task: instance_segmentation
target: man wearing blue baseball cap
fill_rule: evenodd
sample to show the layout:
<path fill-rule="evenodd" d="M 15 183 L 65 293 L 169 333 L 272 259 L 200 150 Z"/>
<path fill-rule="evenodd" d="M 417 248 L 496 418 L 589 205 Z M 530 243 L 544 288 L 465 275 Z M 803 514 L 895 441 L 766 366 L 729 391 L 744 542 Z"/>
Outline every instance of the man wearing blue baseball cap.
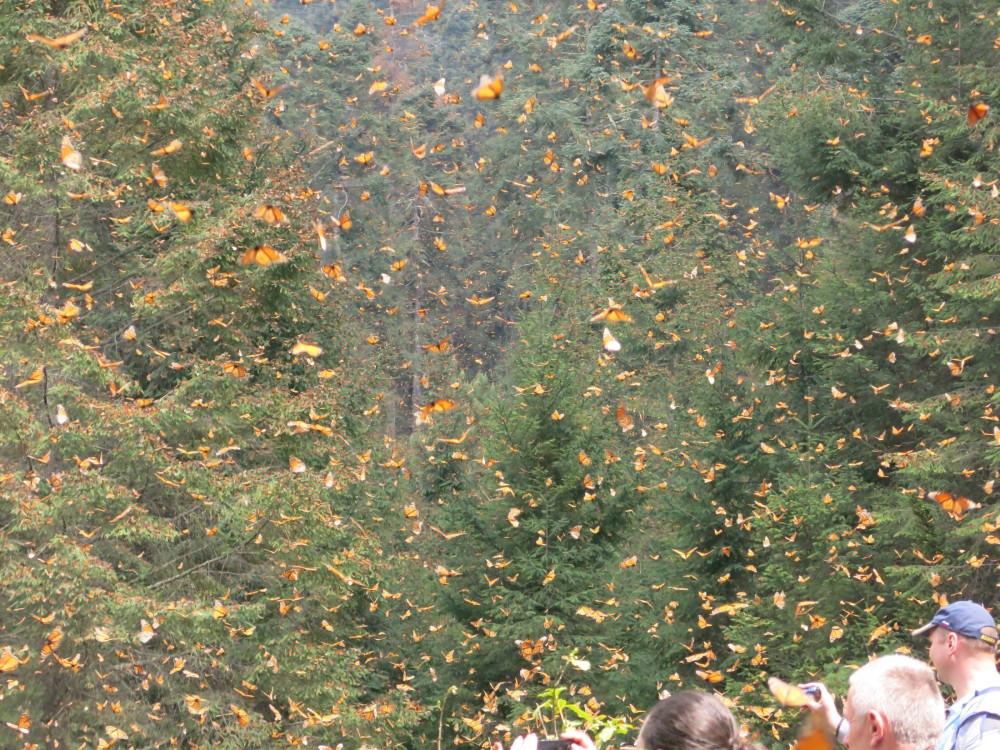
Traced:
<path fill-rule="evenodd" d="M 996 659 L 998 632 L 996 623 L 985 607 L 970 601 L 957 601 L 940 609 L 928 623 L 912 632 L 914 636 L 929 635 L 929 657 L 940 681 L 951 686 L 955 692 L 955 700 L 947 712 L 944 730 L 936 746 L 936 750 L 1000 750 L 1000 674 L 997 670 Z"/>

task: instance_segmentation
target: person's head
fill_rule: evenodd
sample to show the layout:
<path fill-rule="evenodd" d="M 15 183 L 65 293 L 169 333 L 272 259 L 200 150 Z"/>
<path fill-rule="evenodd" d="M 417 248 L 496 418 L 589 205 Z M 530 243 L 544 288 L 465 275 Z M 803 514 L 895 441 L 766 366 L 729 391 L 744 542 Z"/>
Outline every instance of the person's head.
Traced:
<path fill-rule="evenodd" d="M 851 750 L 928 750 L 934 746 L 943 729 L 945 714 L 944 702 L 938 688 L 933 671 L 926 664 L 908 656 L 893 654 L 873 660 L 856 671 L 851 677 L 844 713 L 849 725 L 845 746 Z"/>
<path fill-rule="evenodd" d="M 640 730 L 636 744 L 637 750 L 748 750 L 753 747 L 741 741 L 739 725 L 727 707 L 714 695 L 699 691 L 683 691 L 660 701 L 649 710 Z"/>
<path fill-rule="evenodd" d="M 938 610 L 929 623 L 913 631 L 913 636 L 929 634 L 929 658 L 942 681 L 952 685 L 957 671 L 961 670 L 964 663 L 972 661 L 994 662 L 998 641 L 997 624 L 987 610 L 980 605 L 970 601 L 958 601 Z"/>

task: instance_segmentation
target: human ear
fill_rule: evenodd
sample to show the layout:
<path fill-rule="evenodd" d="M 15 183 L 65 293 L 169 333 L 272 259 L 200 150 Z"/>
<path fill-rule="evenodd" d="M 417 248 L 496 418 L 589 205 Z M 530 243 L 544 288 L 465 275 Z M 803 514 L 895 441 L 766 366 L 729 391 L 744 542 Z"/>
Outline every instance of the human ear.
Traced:
<path fill-rule="evenodd" d="M 868 713 L 870 738 L 871 740 L 870 746 L 874 748 L 882 745 L 885 741 L 888 734 L 888 723 L 885 716 L 881 713 L 875 710 L 870 710 Z"/>

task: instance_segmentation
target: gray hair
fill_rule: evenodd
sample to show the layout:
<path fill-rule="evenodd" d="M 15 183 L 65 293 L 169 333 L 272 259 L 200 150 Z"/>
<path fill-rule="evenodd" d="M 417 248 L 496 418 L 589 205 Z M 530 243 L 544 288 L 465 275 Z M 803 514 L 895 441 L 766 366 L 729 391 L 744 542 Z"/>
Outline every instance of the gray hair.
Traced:
<path fill-rule="evenodd" d="M 944 727 L 945 707 L 932 668 L 911 657 L 899 654 L 891 654 L 873 660 L 856 671 L 850 678 L 850 699 L 854 721 L 859 721 L 872 709 L 882 714 L 900 744 L 921 750 L 933 747 Z"/>

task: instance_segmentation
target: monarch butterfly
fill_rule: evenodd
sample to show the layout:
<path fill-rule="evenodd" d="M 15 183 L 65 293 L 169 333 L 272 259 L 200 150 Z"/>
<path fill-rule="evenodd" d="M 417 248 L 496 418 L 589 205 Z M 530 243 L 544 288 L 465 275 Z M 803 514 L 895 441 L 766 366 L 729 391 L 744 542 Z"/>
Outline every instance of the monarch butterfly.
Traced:
<path fill-rule="evenodd" d="M 374 153 L 373 151 L 369 151 L 360 154 L 354 157 L 355 161 L 360 164 L 369 164 L 373 161 Z"/>
<path fill-rule="evenodd" d="M 446 92 L 446 78 L 441 78 L 432 85 L 434 91 L 437 96 L 442 97 Z"/>
<path fill-rule="evenodd" d="M 666 109 L 672 104 L 674 100 L 672 96 L 665 90 L 664 86 L 672 80 L 670 77 L 659 77 L 648 85 L 641 85 L 646 99 L 658 109 Z"/>
<path fill-rule="evenodd" d="M 604 320 L 611 322 L 633 322 L 631 316 L 624 312 L 622 306 L 617 304 L 610 298 L 608 307 L 600 311 L 591 317 L 590 322 L 595 323 Z"/>
<path fill-rule="evenodd" d="M 72 170 L 77 171 L 81 170 L 83 165 L 82 160 L 82 155 L 73 146 L 68 136 L 64 136 L 62 140 L 60 156 L 63 165 Z"/>
<path fill-rule="evenodd" d="M 340 282 L 346 282 L 347 280 L 338 264 L 331 264 L 321 268 L 322 272 L 334 280 Z"/>
<path fill-rule="evenodd" d="M 496 100 L 499 99 L 503 90 L 503 77 L 498 75 L 494 79 L 487 75 L 482 75 L 479 84 L 473 91 L 473 96 L 482 101 Z"/>
<path fill-rule="evenodd" d="M 18 666 L 27 662 L 28 656 L 23 661 L 15 657 L 9 646 L 0 650 L 0 673 L 5 672 L 11 672 L 16 670 Z"/>
<path fill-rule="evenodd" d="M 425 143 L 415 148 L 411 138 L 410 142 L 411 152 L 413 153 L 414 157 L 420 160 L 424 159 L 426 156 L 426 151 L 427 147 Z"/>
<path fill-rule="evenodd" d="M 441 5 L 432 5 L 428 4 L 426 7 L 425 13 L 415 21 L 416 25 L 423 25 L 428 22 L 436 20 L 440 18 L 442 7 L 444 3 L 442 1 Z"/>
<path fill-rule="evenodd" d="M 141 619 L 140 626 L 140 630 L 138 636 L 140 643 L 145 644 L 149 643 L 155 636 L 155 632 L 158 628 L 158 624 L 150 624 L 146 619 Z"/>
<path fill-rule="evenodd" d="M 185 696 L 185 701 L 188 712 L 196 716 L 201 716 L 208 712 L 208 707 L 200 696 L 189 694 Z"/>
<path fill-rule="evenodd" d="M 179 139 L 175 139 L 166 145 L 151 152 L 151 154 L 155 156 L 168 155 L 176 152 L 183 146 L 183 142 Z"/>
<path fill-rule="evenodd" d="M 20 716 L 16 723 L 6 722 L 6 725 L 10 728 L 26 736 L 30 731 L 31 723 L 29 714 L 26 710 Z"/>
<path fill-rule="evenodd" d="M 428 351 L 434 353 L 443 353 L 449 348 L 450 338 L 446 338 L 436 344 L 423 345 L 423 348 Z"/>
<path fill-rule="evenodd" d="M 228 614 L 228 609 L 220 600 L 216 599 L 214 605 L 212 612 L 212 619 L 224 619 Z"/>
<path fill-rule="evenodd" d="M 479 298 L 478 295 L 473 295 L 473 298 L 466 298 L 468 302 L 469 302 L 477 306 L 483 306 L 489 303 L 495 299 L 495 297 Z"/>
<path fill-rule="evenodd" d="M 170 208 L 181 222 L 186 223 L 192 219 L 193 215 L 193 211 L 186 205 L 181 203 L 171 202 L 170 204 Z"/>
<path fill-rule="evenodd" d="M 611 333 L 606 326 L 603 331 L 603 347 L 607 352 L 614 353 L 621 350 L 621 344 Z"/>
<path fill-rule="evenodd" d="M 945 491 L 934 491 L 926 493 L 928 498 L 938 503 L 947 514 L 956 520 L 960 520 L 968 510 L 980 508 L 978 504 L 963 496 L 957 496 Z"/>
<path fill-rule="evenodd" d="M 426 420 L 432 412 L 441 412 L 449 410 L 453 408 L 457 405 L 456 402 L 446 399 L 437 399 L 431 403 L 420 408 L 421 417 Z"/>
<path fill-rule="evenodd" d="M 128 734 L 121 729 L 112 725 L 106 725 L 105 730 L 109 737 L 113 741 L 124 741 L 128 739 Z"/>
<path fill-rule="evenodd" d="M 54 49 L 64 50 L 84 36 L 87 32 L 87 28 L 82 28 L 63 36 L 52 39 L 39 34 L 27 34 L 27 40 L 33 42 L 40 42 Z"/>
<path fill-rule="evenodd" d="M 269 89 L 256 79 L 251 79 L 252 82 L 257 89 L 265 99 L 270 99 L 282 90 L 283 90 L 284 86 L 280 85 L 273 88 Z"/>
<path fill-rule="evenodd" d="M 159 187 L 164 187 L 167 183 L 168 179 L 167 176 L 161 168 L 157 164 L 153 163 L 151 166 L 151 171 L 153 179 Z"/>
<path fill-rule="evenodd" d="M 45 641 L 40 650 L 40 654 L 43 659 L 56 651 L 60 646 L 64 637 L 63 631 L 57 627 L 48 634 Z"/>
<path fill-rule="evenodd" d="M 323 349 L 318 345 L 302 341 L 300 341 L 295 344 L 291 350 L 291 354 L 294 356 L 303 355 L 310 357 L 318 357 L 323 353 Z"/>
<path fill-rule="evenodd" d="M 624 404 L 620 402 L 616 414 L 616 422 L 623 432 L 627 432 L 634 427 L 634 421 L 625 408 Z"/>
<path fill-rule="evenodd" d="M 969 106 L 967 117 L 967 122 L 969 127 L 973 126 L 989 112 L 989 106 L 983 102 L 976 102 Z"/>
<path fill-rule="evenodd" d="M 41 92 L 35 93 L 31 93 L 23 86 L 18 85 L 26 101 L 31 102 L 37 101 L 50 93 L 51 89 L 47 89 Z"/>
<path fill-rule="evenodd" d="M 326 252 L 328 247 L 326 237 L 325 229 L 322 222 L 314 219 L 313 226 L 317 234 L 319 244 L 322 251 Z"/>
<path fill-rule="evenodd" d="M 254 213 L 254 217 L 263 221 L 268 225 L 272 225 L 287 222 L 286 217 L 278 207 L 266 204 L 259 207 Z"/>
<path fill-rule="evenodd" d="M 273 263 L 281 263 L 287 260 L 286 256 L 270 247 L 265 245 L 260 245 L 247 250 L 241 257 L 241 265 L 248 266 L 255 263 L 261 266 L 265 267 Z"/>
<path fill-rule="evenodd" d="M 331 218 L 331 223 L 336 227 L 344 231 L 348 231 L 352 228 L 353 224 L 349 214 L 346 210 L 339 219 Z"/>
<path fill-rule="evenodd" d="M 304 473 L 306 470 L 306 464 L 301 460 L 296 457 L 292 456 L 289 459 L 289 466 L 290 470 L 294 473 Z"/>
<path fill-rule="evenodd" d="M 767 680 L 768 688 L 777 701 L 785 706 L 794 707 L 801 707 L 810 705 L 812 700 L 808 693 L 795 685 L 790 684 L 775 676 L 771 676 Z"/>
<path fill-rule="evenodd" d="M 239 378 L 246 377 L 247 373 L 246 370 L 237 363 L 233 362 L 225 362 L 223 365 L 223 372 L 234 377 Z"/>
<path fill-rule="evenodd" d="M 432 192 L 439 196 L 446 196 L 456 194 L 464 193 L 466 189 L 464 185 L 462 185 L 445 188 L 432 181 L 429 184 Z"/>
<path fill-rule="evenodd" d="M 713 137 L 710 137 L 700 140 L 692 136 L 685 132 L 682 132 L 682 135 L 685 140 L 685 145 L 681 148 L 690 148 L 694 149 L 699 148 L 711 141 Z"/>
<path fill-rule="evenodd" d="M 801 731 L 798 738 L 793 746 L 793 750 L 834 750 L 834 743 L 824 727 L 816 720 L 815 716 L 811 716 Z"/>
<path fill-rule="evenodd" d="M 236 717 L 238 722 L 241 727 L 246 727 L 250 722 L 250 717 L 248 712 L 237 706 L 231 704 L 230 708 L 232 712 Z"/>

